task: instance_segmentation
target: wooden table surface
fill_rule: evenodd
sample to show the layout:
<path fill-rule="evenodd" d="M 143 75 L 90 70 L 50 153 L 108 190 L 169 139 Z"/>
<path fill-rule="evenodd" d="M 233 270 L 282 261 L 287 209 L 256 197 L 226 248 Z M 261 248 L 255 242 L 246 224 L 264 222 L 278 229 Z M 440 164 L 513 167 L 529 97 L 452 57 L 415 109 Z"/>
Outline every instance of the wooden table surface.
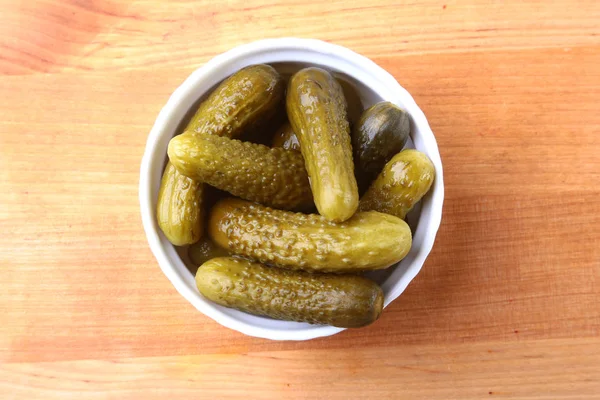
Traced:
<path fill-rule="evenodd" d="M 0 362 L 0 399 L 49 399 L 280 398 L 467 399 L 473 398 L 600 399 L 600 43 L 600 3 L 596 1 L 418 1 L 414 2 L 311 0 L 293 3 L 251 0 L 219 2 L 200 1 L 0 0 Z M 373 326 L 307 342 L 275 342 L 247 337 L 222 327 L 198 312 L 178 294 L 160 270 L 147 245 L 138 208 L 138 171 L 148 132 L 171 92 L 194 70 L 219 53 L 255 39 L 282 36 L 315 37 L 343 45 L 369 57 L 393 74 L 423 109 L 438 140 L 445 170 L 446 198 L 441 228 L 433 251 L 419 275 Z"/>

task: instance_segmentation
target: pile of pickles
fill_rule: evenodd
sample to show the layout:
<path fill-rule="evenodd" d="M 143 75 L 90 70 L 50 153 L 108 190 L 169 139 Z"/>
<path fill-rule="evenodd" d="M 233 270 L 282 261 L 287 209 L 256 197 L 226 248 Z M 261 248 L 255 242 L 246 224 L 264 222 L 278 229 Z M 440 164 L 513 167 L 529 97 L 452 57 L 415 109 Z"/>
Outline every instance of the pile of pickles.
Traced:
<path fill-rule="evenodd" d="M 271 66 L 262 64 L 244 68 L 223 81 L 201 104 L 181 134 L 171 139 L 168 148 L 169 160 L 163 174 L 157 203 L 157 221 L 166 238 L 175 246 L 184 246 L 197 267 L 196 282 L 199 292 L 206 298 L 220 305 L 271 318 L 344 327 L 362 327 L 375 321 L 383 311 L 383 291 L 376 283 L 362 276 L 362 272 L 387 268 L 402 260 L 411 249 L 412 232 L 404 220 L 406 215 L 429 190 L 435 177 L 434 166 L 426 155 L 416 150 L 403 150 L 410 135 L 410 117 L 404 110 L 388 102 L 377 103 L 358 115 L 347 115 L 348 105 L 340 82 L 329 71 L 314 67 L 302 69 L 286 80 Z M 208 193 L 225 193 L 210 201 Z M 269 127 L 276 123 L 281 125 L 275 133 Z M 351 128 L 349 120 L 356 121 Z"/>

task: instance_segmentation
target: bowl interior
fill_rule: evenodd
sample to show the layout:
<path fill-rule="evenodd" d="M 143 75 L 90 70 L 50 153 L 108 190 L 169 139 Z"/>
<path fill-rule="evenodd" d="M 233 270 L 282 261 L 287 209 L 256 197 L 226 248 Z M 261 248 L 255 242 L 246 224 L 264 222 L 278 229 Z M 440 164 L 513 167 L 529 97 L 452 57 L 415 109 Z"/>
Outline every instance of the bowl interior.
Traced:
<path fill-rule="evenodd" d="M 169 139 L 180 132 L 199 104 L 223 79 L 245 66 L 260 63 L 268 63 L 277 69 L 284 77 L 288 77 L 298 70 L 307 66 L 319 66 L 332 72 L 341 83 L 348 101 L 350 119 L 357 118 L 362 110 L 382 100 L 390 101 L 407 110 L 411 116 L 411 138 L 405 148 L 416 148 L 427 153 L 436 166 L 437 176 L 432 190 L 408 216 L 407 220 L 413 232 L 413 246 L 407 257 L 398 264 L 383 271 L 370 272 L 366 275 L 377 281 L 384 289 L 386 306 L 402 292 L 419 270 L 433 243 L 430 232 L 433 226 L 433 238 L 441 216 L 441 198 L 438 199 L 440 216 L 433 212 L 432 196 L 437 192 L 443 197 L 443 189 L 441 179 L 441 163 L 435 141 L 423 114 L 412 98 L 390 75 L 365 58 L 340 47 L 319 42 L 317 46 L 306 46 L 304 41 L 300 41 L 297 46 L 291 46 L 290 42 L 275 44 L 271 47 L 246 45 L 217 57 L 190 76 L 182 86 L 176 90 L 159 116 L 150 135 L 141 173 L 140 194 L 144 223 L 151 247 L 164 272 L 180 293 L 200 311 L 224 325 L 250 335 L 274 339 L 306 339 L 334 334 L 344 329 L 340 328 L 277 320 L 252 315 L 217 305 L 203 298 L 197 291 L 186 249 L 177 249 L 167 241 L 158 228 L 154 215 L 162 171 L 167 161 L 166 151 Z M 143 193 L 144 174 L 148 174 L 148 193 Z M 324 45 L 333 51 L 321 51 L 316 48 Z"/>

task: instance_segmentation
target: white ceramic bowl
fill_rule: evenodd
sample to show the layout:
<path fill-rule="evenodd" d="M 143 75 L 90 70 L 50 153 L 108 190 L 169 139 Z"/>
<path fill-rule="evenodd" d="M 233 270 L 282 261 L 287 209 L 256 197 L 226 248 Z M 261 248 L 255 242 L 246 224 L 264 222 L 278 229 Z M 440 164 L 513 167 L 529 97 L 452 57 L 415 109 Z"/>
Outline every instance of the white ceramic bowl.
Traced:
<path fill-rule="evenodd" d="M 357 90 L 365 108 L 381 100 L 389 101 L 402 107 L 411 114 L 412 140 L 408 146 L 416 148 L 429 156 L 436 168 L 436 178 L 432 189 L 417 208 L 409 214 L 408 221 L 413 231 L 413 243 L 411 251 L 399 264 L 386 270 L 370 274 L 384 289 L 386 306 L 399 296 L 420 270 L 433 245 L 441 220 L 444 192 L 442 166 L 436 140 L 423 113 L 408 92 L 387 72 L 370 60 L 346 48 L 317 40 L 288 38 L 263 40 L 240 46 L 216 57 L 190 75 L 181 86 L 177 88 L 159 114 L 149 135 L 141 166 L 139 196 L 143 224 L 150 247 L 162 270 L 178 291 L 184 297 L 201 312 L 222 325 L 248 335 L 276 340 L 304 340 L 331 335 L 340 332 L 342 328 L 276 320 L 255 316 L 217 305 L 205 299 L 197 290 L 194 279 L 175 249 L 160 231 L 155 217 L 156 203 L 162 172 L 167 159 L 167 146 L 169 141 L 178 131 L 180 125 L 201 97 L 207 94 L 217 83 L 245 66 L 261 63 L 269 63 L 285 74 L 309 65 L 321 66 L 335 73 L 337 77 L 353 84 Z"/>

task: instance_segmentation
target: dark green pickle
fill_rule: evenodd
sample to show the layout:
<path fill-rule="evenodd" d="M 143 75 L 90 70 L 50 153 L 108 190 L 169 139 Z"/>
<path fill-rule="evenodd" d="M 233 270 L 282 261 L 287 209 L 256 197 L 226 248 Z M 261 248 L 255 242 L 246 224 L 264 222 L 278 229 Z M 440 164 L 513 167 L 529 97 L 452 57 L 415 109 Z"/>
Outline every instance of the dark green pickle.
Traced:
<path fill-rule="evenodd" d="M 290 271 L 264 265 L 247 260 L 229 257 L 212 259 L 201 266 L 196 273 L 196 285 L 203 296 L 220 305 L 256 315 L 264 316 L 276 319 L 329 325 L 346 328 L 355 328 L 368 325 L 377 320 L 382 311 L 384 298 L 382 290 L 376 283 L 361 276 L 353 275 L 340 275 L 312 274 L 300 271 Z"/>
<path fill-rule="evenodd" d="M 363 193 L 380 172 L 388 161 L 404 147 L 410 135 L 410 119 L 408 113 L 390 102 L 380 102 L 367 109 L 352 130 L 352 142 L 357 180 L 361 193 Z"/>

